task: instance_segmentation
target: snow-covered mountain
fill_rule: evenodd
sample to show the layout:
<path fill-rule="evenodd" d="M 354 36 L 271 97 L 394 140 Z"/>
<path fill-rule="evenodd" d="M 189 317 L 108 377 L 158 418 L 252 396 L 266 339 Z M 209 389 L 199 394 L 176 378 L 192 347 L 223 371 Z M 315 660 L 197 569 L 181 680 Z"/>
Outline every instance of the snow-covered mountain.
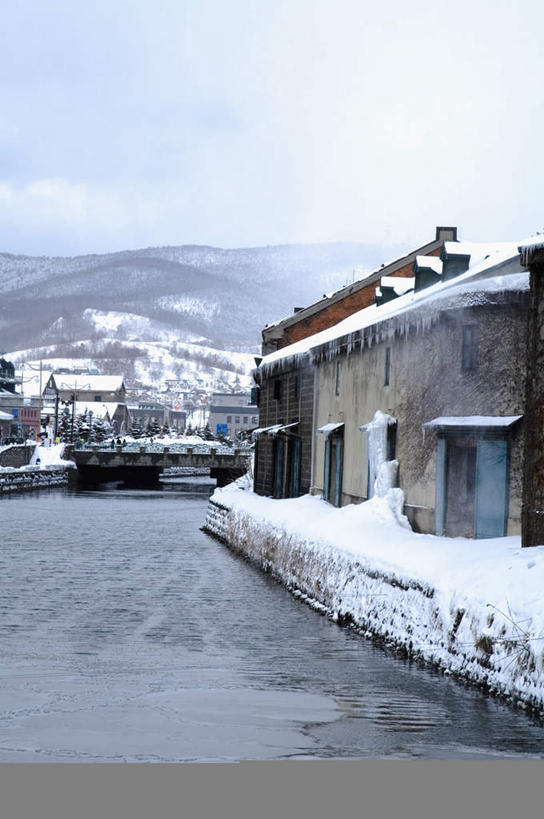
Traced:
<path fill-rule="evenodd" d="M 317 245 L 293 245 L 228 250 L 203 246 L 164 247 L 76 257 L 35 257 L 0 254 L 0 350 L 9 354 L 19 350 L 18 360 L 35 358 L 47 351 L 48 358 L 85 358 L 93 361 L 103 373 L 121 359 L 137 380 L 165 378 L 178 361 L 178 373 L 192 362 L 196 370 L 209 369 L 232 373 L 233 351 L 258 353 L 261 330 L 264 325 L 291 313 L 295 306 L 306 306 L 330 290 L 377 266 L 392 250 L 356 243 L 333 243 Z M 241 376 L 253 358 L 246 356 L 246 361 L 235 366 Z"/>

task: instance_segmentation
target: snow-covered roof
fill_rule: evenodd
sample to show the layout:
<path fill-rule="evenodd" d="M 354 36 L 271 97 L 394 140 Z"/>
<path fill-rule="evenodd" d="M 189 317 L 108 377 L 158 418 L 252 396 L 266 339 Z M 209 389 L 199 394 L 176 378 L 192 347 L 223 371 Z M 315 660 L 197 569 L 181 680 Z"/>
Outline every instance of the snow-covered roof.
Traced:
<path fill-rule="evenodd" d="M 444 243 L 442 254 L 449 256 L 470 256 L 470 262 L 472 266 L 479 263 L 485 258 L 506 253 L 513 255 L 518 254 L 519 242 L 476 242 L 464 241 L 452 242 L 448 241 Z"/>
<path fill-rule="evenodd" d="M 1 411 L 0 412 L 0 421 L 13 421 L 13 417 L 12 414 Z"/>
<path fill-rule="evenodd" d="M 518 415 L 516 416 L 444 416 L 438 417 L 424 424 L 423 428 L 456 428 L 466 427 L 503 428 L 511 426 L 521 419 L 524 416 Z"/>
<path fill-rule="evenodd" d="M 527 272 L 492 276 L 492 270 L 512 258 L 519 259 L 518 243 L 501 243 L 500 249 L 482 258 L 477 256 L 477 263 L 455 278 L 439 282 L 416 293 L 411 291 L 382 305 L 372 305 L 357 312 L 328 328 L 269 354 L 263 358 L 259 370 L 264 373 L 286 366 L 290 366 L 295 361 L 311 354 L 316 361 L 316 349 L 332 343 L 339 349 L 339 339 L 350 337 L 354 343 L 353 334 L 383 325 L 390 319 L 397 319 L 397 325 L 393 322 L 391 326 L 405 328 L 412 323 L 430 325 L 444 310 L 481 305 L 500 299 L 500 294 L 529 290 L 529 276 Z M 373 337 L 379 335 L 378 331 L 373 331 Z"/>
<path fill-rule="evenodd" d="M 392 273 L 412 263 L 419 250 L 421 256 L 439 249 L 446 235 L 454 238 L 457 234 L 457 227 L 437 227 L 435 239 L 401 256 L 387 261 L 378 268 L 365 273 L 358 279 L 350 284 L 344 285 L 329 293 L 324 294 L 323 298 L 292 314 L 277 320 L 266 325 L 265 330 L 270 330 L 280 325 L 298 322 L 301 318 L 300 313 L 306 316 L 322 309 L 324 302 L 331 300 L 341 299 L 350 294 L 364 287 L 378 282 L 382 270 Z M 457 244 L 454 240 L 451 244 Z"/>
<path fill-rule="evenodd" d="M 544 250 L 544 236 L 538 235 L 521 243 L 519 247 L 523 263 L 527 266 L 530 262 L 533 254 L 538 251 Z"/>
<path fill-rule="evenodd" d="M 288 424 L 278 424 L 262 428 L 258 428 L 253 430 L 252 434 L 254 438 L 264 434 L 271 436 L 274 436 L 287 429 L 292 428 L 298 426 L 298 421 Z"/>
<path fill-rule="evenodd" d="M 115 375 L 106 375 L 58 374 L 54 374 L 56 386 L 60 390 L 95 391 L 112 392 L 120 390 L 123 386 L 123 377 Z"/>
<path fill-rule="evenodd" d="M 111 420 L 119 405 L 119 402 L 76 401 L 76 415 L 79 415 L 92 412 L 94 417 L 106 418 L 108 415 Z"/>
<path fill-rule="evenodd" d="M 399 296 L 413 289 L 415 284 L 415 277 L 403 277 L 385 276 L 381 278 L 380 284 L 380 288 L 383 287 L 393 288 L 394 292 Z"/>
<path fill-rule="evenodd" d="M 417 255 L 416 258 L 416 266 L 419 268 L 424 268 L 431 269 L 439 275 L 441 275 L 443 266 L 442 260 L 436 256 L 429 256 Z M 458 244 L 456 243 L 446 243 L 449 244 Z"/>
<path fill-rule="evenodd" d="M 38 395 L 40 391 L 40 373 L 34 369 L 31 370 L 25 367 L 24 369 L 15 369 L 15 375 L 17 379 L 22 379 L 24 393 L 30 393 L 34 390 L 36 395 Z M 43 392 L 50 378 L 52 371 L 50 370 L 42 370 L 41 377 L 41 386 Z"/>
<path fill-rule="evenodd" d="M 327 437 L 333 433 L 339 430 L 344 427 L 344 422 L 337 422 L 335 423 L 328 423 L 317 429 L 317 432 L 323 434 Z"/>

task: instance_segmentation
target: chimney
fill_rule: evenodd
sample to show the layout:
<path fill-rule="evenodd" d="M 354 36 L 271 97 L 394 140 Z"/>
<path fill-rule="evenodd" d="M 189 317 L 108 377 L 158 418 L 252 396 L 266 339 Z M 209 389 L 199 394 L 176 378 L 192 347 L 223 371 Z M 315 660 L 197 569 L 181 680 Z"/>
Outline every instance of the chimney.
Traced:
<path fill-rule="evenodd" d="M 457 226 L 436 226 L 436 241 L 457 241 Z"/>

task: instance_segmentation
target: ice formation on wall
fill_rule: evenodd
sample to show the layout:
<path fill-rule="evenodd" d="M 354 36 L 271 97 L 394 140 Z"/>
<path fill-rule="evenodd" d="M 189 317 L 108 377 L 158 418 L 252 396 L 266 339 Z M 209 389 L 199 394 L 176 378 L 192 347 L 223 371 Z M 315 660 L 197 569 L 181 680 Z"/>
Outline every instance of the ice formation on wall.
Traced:
<path fill-rule="evenodd" d="M 372 421 L 360 428 L 366 432 L 369 469 L 369 493 L 372 486 L 372 496 L 384 497 L 391 488 L 395 487 L 397 479 L 398 461 L 387 459 L 387 451 L 388 429 L 390 425 L 395 424 L 396 420 L 387 414 L 377 410 Z"/>

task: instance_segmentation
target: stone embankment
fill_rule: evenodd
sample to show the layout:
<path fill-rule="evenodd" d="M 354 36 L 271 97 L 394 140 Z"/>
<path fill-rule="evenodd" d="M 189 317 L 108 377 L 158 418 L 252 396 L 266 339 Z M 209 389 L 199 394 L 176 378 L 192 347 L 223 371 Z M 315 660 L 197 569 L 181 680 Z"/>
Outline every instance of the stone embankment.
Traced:
<path fill-rule="evenodd" d="M 36 448 L 36 444 L 13 444 L 0 447 L 0 467 L 8 467 L 19 468 L 30 463 L 33 454 Z"/>
<path fill-rule="evenodd" d="M 16 492 L 67 485 L 69 478 L 69 469 L 63 467 L 51 468 L 47 469 L 34 469 L 16 470 L 9 472 L 0 472 L 0 493 Z"/>
<path fill-rule="evenodd" d="M 56 462 L 55 457 L 61 458 L 61 451 L 57 452 L 52 448 L 38 451 L 42 456 L 40 462 L 34 457 L 36 453 L 36 444 L 10 445 L 0 448 L 0 495 L 7 493 L 62 486 L 68 484 L 70 475 L 74 472 L 74 463 L 62 460 Z M 46 455 L 50 461 L 43 462 Z M 33 465 L 32 460 L 38 461 Z"/>
<path fill-rule="evenodd" d="M 254 493 L 216 493 L 209 503 L 204 530 L 279 580 L 296 596 L 340 624 L 352 626 L 365 635 L 393 647 L 406 656 L 433 664 L 449 674 L 477 685 L 517 706 L 544 714 L 544 675 L 541 624 L 530 605 L 527 609 L 528 619 L 522 622 L 520 610 L 500 605 L 499 597 L 490 595 L 486 600 L 495 600 L 495 605 L 458 587 L 446 570 L 444 578 L 423 572 L 400 572 L 390 564 L 368 555 L 355 553 L 301 532 L 284 520 L 275 518 L 266 503 L 294 503 L 243 497 Z M 528 558 L 513 552 L 512 562 Z M 439 550 L 441 541 L 437 537 L 431 545 Z M 543 555 L 534 555 L 544 565 Z"/>

